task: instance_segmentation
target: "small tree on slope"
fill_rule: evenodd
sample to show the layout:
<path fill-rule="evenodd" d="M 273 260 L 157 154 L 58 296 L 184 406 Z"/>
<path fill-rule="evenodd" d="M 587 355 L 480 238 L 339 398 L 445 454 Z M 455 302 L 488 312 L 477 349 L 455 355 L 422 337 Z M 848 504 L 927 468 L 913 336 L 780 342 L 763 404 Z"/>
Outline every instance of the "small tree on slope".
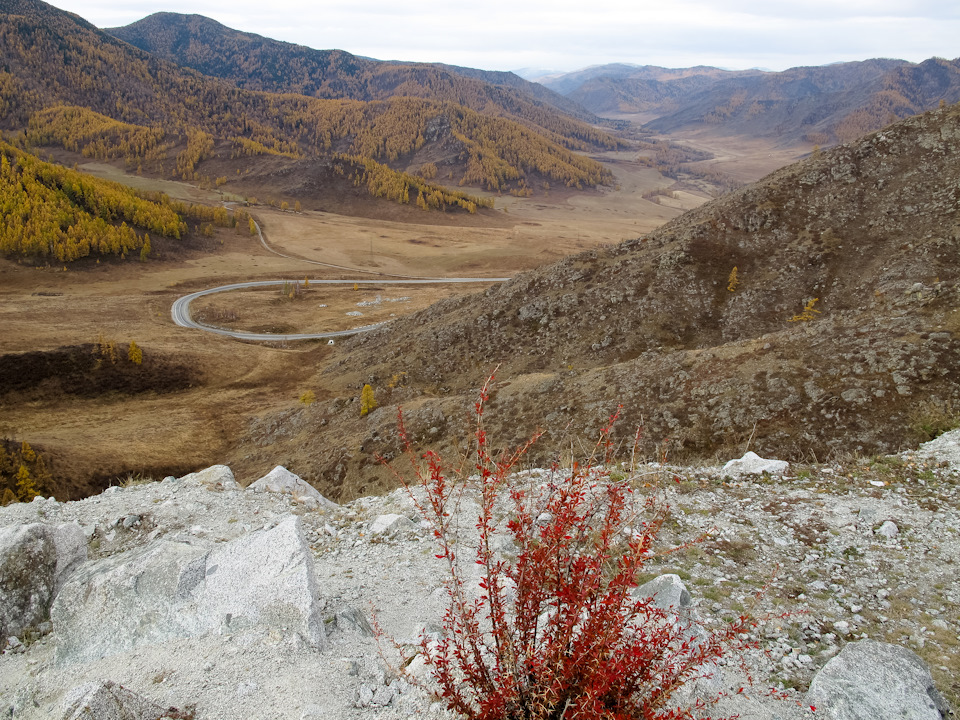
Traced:
<path fill-rule="evenodd" d="M 444 636 L 434 644 L 424 638 L 422 649 L 432 661 L 432 674 L 449 708 L 473 720 L 665 720 L 700 717 L 707 704 L 698 700 L 694 708 L 671 707 L 671 695 L 683 685 L 704 676 L 711 663 L 730 651 L 753 647 L 738 638 L 758 623 L 744 616 L 718 631 L 695 633 L 673 613 L 658 609 L 650 599 L 630 594 L 644 565 L 653 555 L 652 545 L 668 508 L 654 499 L 645 500 L 645 521 L 632 517 L 630 484 L 615 481 L 591 460 L 541 486 L 524 487 L 509 477 L 538 434 L 512 455 L 492 458 L 483 425 L 483 411 L 492 377 L 483 387 L 476 405 L 476 475 L 479 509 L 476 525 L 480 538 L 472 561 L 480 566 L 479 597 L 471 593 L 468 573 L 455 542 L 456 507 L 465 483 L 461 474 L 452 483 L 440 456 L 428 451 L 423 467 L 408 445 L 401 413 L 398 426 L 424 499 L 410 492 L 423 516 L 432 524 L 440 558 L 447 563 L 450 605 L 443 619 Z M 497 534 L 505 532 L 513 542 L 513 561 L 495 552 Z M 496 507 L 502 495 L 509 498 L 505 521 L 498 522 Z M 610 451 L 608 424 L 593 455 Z M 634 524 L 629 538 L 622 531 L 626 522 Z"/>

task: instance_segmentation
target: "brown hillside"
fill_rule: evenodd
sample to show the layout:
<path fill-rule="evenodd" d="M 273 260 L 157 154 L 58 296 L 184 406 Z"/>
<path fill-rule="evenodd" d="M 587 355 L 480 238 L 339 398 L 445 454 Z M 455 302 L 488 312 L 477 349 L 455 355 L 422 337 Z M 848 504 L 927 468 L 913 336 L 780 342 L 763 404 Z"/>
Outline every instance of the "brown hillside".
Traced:
<path fill-rule="evenodd" d="M 394 454 L 394 411 L 387 406 L 360 420 L 355 396 L 367 381 L 381 394 L 381 405 L 405 404 L 415 440 L 453 446 L 468 433 L 463 423 L 481 380 L 499 363 L 499 386 L 489 414 L 489 431 L 500 442 L 518 442 L 541 423 L 558 433 L 590 438 L 619 403 L 625 407 L 619 438 L 628 448 L 640 423 L 650 444 L 669 437 L 672 456 L 740 455 L 747 443 L 758 452 L 785 458 L 824 457 L 836 452 L 877 453 L 916 443 L 960 410 L 960 252 L 960 105 L 913 118 L 778 171 L 757 183 L 686 214 L 646 237 L 569 258 L 479 294 L 445 301 L 375 332 L 353 338 L 323 377 L 344 397 L 284 417 L 284 437 L 270 435 L 268 420 L 252 435 L 257 443 L 290 443 L 312 458 L 315 482 L 327 491 L 368 491 L 380 481 L 374 454 Z"/>

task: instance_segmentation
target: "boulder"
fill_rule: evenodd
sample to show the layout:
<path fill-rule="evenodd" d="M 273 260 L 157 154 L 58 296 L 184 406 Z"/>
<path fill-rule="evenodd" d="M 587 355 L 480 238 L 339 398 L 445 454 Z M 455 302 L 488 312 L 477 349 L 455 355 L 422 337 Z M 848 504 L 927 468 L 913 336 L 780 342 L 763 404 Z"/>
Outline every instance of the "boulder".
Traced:
<path fill-rule="evenodd" d="M 739 459 L 735 459 L 728 462 L 723 466 L 723 472 L 730 475 L 757 475 L 765 473 L 772 475 L 784 474 L 790 465 L 785 461 L 762 458 L 752 451 L 748 451 Z"/>
<path fill-rule="evenodd" d="M 888 539 L 894 539 L 899 533 L 899 527 L 893 522 L 887 519 L 875 532 L 875 534 L 882 536 Z"/>
<path fill-rule="evenodd" d="M 663 612 L 670 622 L 683 631 L 684 636 L 690 640 L 699 642 L 706 637 L 705 631 L 699 625 L 692 603 L 692 597 L 679 576 L 675 574 L 664 574 L 631 591 L 633 597 L 642 598 L 648 597 L 653 600 L 652 607 Z"/>
<path fill-rule="evenodd" d="M 371 534 L 376 535 L 393 535 L 399 532 L 412 531 L 416 531 L 419 527 L 405 516 L 393 513 L 380 515 L 373 520 L 369 527 Z"/>
<path fill-rule="evenodd" d="M 82 567 L 69 578 L 51 608 L 58 663 L 90 661 L 141 646 L 216 633 L 240 633 L 271 629 L 297 633 L 310 645 L 325 648 L 326 640 L 318 607 L 312 557 L 304 539 L 300 519 L 290 515 L 271 529 L 256 531 L 219 546 L 162 540 Z"/>
<path fill-rule="evenodd" d="M 304 536 L 300 518 L 290 515 L 270 530 L 257 531 L 220 546 L 208 557 L 202 591 L 199 597 L 199 611 L 211 621 L 224 619 L 231 629 L 240 629 L 252 625 L 273 627 L 299 633 L 311 646 L 325 647 L 326 641 L 317 595 L 313 556 Z"/>
<path fill-rule="evenodd" d="M 189 474 L 180 478 L 180 482 L 201 485 L 212 490 L 239 490 L 243 488 L 236 481 L 232 471 L 228 466 L 222 465 L 214 465 L 203 470 Z"/>
<path fill-rule="evenodd" d="M 163 708 L 122 686 L 109 681 L 89 682 L 70 691 L 63 703 L 63 720 L 157 720 L 170 715 Z"/>
<path fill-rule="evenodd" d="M 53 534 L 46 525 L 33 524 L 0 528 L 0 638 L 21 635 L 23 629 L 39 624 L 49 617 L 50 606 L 54 596 L 56 572 L 56 548 L 53 538 Z"/>
<path fill-rule="evenodd" d="M 692 597 L 679 576 L 675 574 L 664 574 L 644 584 L 633 591 L 634 596 L 652 598 L 654 606 L 665 611 L 679 612 L 690 607 L 692 603 Z"/>
<path fill-rule="evenodd" d="M 53 540 L 56 554 L 56 561 L 54 573 L 54 590 L 55 594 L 61 589 L 68 576 L 88 559 L 88 539 L 82 527 L 75 522 L 52 525 Z"/>
<path fill-rule="evenodd" d="M 70 577 L 57 597 L 51 610 L 58 662 L 73 662 L 94 660 L 143 645 L 162 642 L 179 637 L 188 637 L 215 628 L 206 628 L 196 610 L 194 593 L 204 580 L 208 551 L 205 547 L 181 542 L 158 541 L 136 549 L 84 565 Z"/>
<path fill-rule="evenodd" d="M 280 493 L 289 495 L 295 500 L 309 504 L 313 504 L 326 509 L 336 509 L 338 505 L 326 498 L 312 486 L 298 476 L 281 466 L 276 466 L 272 471 L 250 485 L 248 489 L 257 492 L 265 492 Z"/>
<path fill-rule="evenodd" d="M 903 647 L 871 640 L 863 640 L 847 645 L 816 674 L 806 696 L 805 703 L 815 707 L 817 715 L 832 720 L 876 720 L 880 718 L 899 718 L 905 720 L 942 720 L 950 714 L 949 707 L 934 685 L 928 668 L 916 654 Z"/>

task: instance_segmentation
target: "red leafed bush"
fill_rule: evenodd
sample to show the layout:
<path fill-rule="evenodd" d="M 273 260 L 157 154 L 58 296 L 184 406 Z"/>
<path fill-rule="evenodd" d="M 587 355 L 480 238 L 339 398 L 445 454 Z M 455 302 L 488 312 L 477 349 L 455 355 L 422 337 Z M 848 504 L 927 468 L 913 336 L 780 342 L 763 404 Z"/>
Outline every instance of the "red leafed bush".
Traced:
<path fill-rule="evenodd" d="M 406 445 L 423 497 L 412 493 L 421 513 L 432 524 L 441 559 L 447 561 L 450 605 L 443 619 L 444 633 L 438 642 L 423 641 L 423 650 L 431 657 L 432 674 L 449 708 L 473 720 L 662 720 L 701 717 L 706 705 L 700 700 L 692 707 L 676 707 L 670 696 L 683 685 L 704 676 L 713 662 L 732 650 L 744 649 L 739 637 L 756 623 L 745 616 L 718 631 L 692 630 L 691 621 L 631 593 L 646 562 L 652 557 L 654 541 L 667 507 L 652 498 L 641 502 L 643 520 L 636 512 L 630 484 L 611 479 L 597 456 L 609 451 L 609 426 L 605 429 L 591 459 L 543 484 L 519 483 L 510 476 L 538 434 L 514 453 L 493 458 L 483 427 L 483 410 L 492 378 L 482 388 L 476 407 L 476 475 L 466 480 L 457 472 L 452 483 L 441 457 L 428 451 L 423 466 Z M 457 507 L 462 489 L 473 484 L 478 488 L 478 541 L 471 561 L 480 566 L 479 593 L 455 538 Z M 511 552 L 497 552 L 506 536 Z M 406 441 L 401 414 L 400 434 Z"/>

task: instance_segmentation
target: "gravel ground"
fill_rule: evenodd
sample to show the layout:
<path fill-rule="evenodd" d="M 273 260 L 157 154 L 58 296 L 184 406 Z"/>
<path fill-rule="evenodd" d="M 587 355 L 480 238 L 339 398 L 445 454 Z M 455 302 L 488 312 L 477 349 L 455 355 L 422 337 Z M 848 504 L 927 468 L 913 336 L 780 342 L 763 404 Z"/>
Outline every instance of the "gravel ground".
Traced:
<path fill-rule="evenodd" d="M 911 455 L 855 460 L 837 465 L 791 466 L 783 476 L 732 477 L 720 468 L 684 468 L 655 465 L 611 469 L 611 476 L 630 479 L 639 497 L 655 492 L 671 509 L 660 538 L 664 547 L 682 547 L 649 563 L 650 577 L 672 571 L 687 583 L 702 623 L 713 627 L 744 612 L 782 617 L 762 624 L 755 635 L 764 647 L 745 658 L 755 680 L 754 698 L 715 708 L 750 718 L 788 718 L 806 715 L 798 706 L 813 674 L 848 641 L 871 638 L 910 647 L 929 664 L 938 688 L 956 708 L 960 694 L 960 587 L 957 564 L 960 559 L 960 434 L 953 433 Z M 112 680 L 162 705 L 196 709 L 196 718 L 437 718 L 450 717 L 437 700 L 387 669 L 397 655 L 387 642 L 382 655 L 367 621 L 374 616 L 387 636 L 411 645 L 423 630 L 435 629 L 445 607 L 444 568 L 408 494 L 403 490 L 321 510 L 275 494 L 215 489 L 171 480 L 110 489 L 96 497 L 69 503 L 41 500 L 0 509 L 0 526 L 31 522 L 79 522 L 88 535 L 91 559 L 123 552 L 155 538 L 223 542 L 271 525 L 292 513 L 300 516 L 316 561 L 316 577 L 331 647 L 320 653 L 275 628 L 171 642 L 114 655 L 86 665 L 58 665 L 54 660 L 55 632 L 28 638 L 0 655 L 0 708 L 19 718 L 62 718 L 65 693 L 89 680 Z M 470 543 L 474 504 L 469 490 L 462 500 L 461 542 Z M 732 664 L 711 687 L 737 688 L 744 681 Z M 373 522 L 386 514 L 400 515 L 399 529 L 378 532 Z M 514 482 L 540 483 L 549 473 L 534 469 L 515 476 Z M 762 696 L 765 687 L 784 688 L 788 701 L 775 701 Z"/>

